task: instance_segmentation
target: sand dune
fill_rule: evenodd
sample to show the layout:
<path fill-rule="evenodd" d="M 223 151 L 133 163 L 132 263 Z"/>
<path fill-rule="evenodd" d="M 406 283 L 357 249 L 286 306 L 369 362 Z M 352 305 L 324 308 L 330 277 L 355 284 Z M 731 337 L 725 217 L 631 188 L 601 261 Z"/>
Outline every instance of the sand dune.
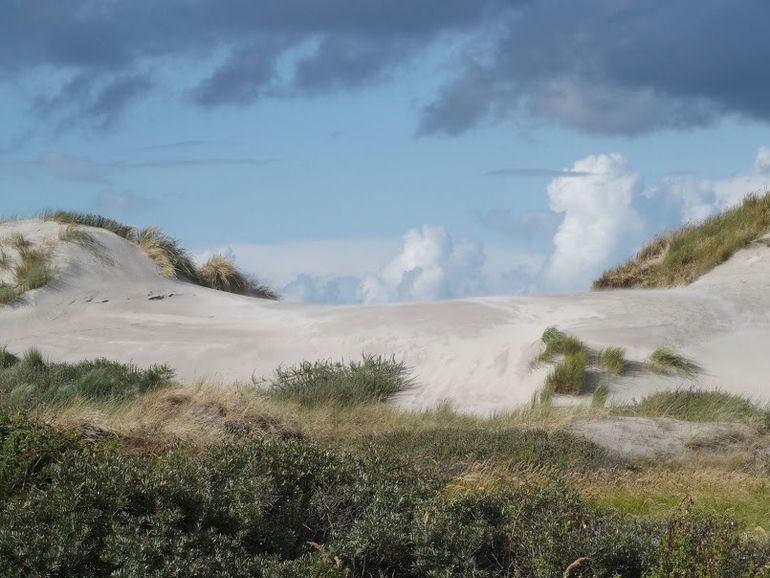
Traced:
<path fill-rule="evenodd" d="M 617 379 L 611 386 L 612 399 L 634 399 L 656 390 L 683 386 L 716 387 L 770 402 L 770 249 L 765 243 L 754 244 L 687 288 L 651 290 L 617 290 L 566 295 L 497 297 L 386 306 L 326 307 L 266 301 L 224 293 L 160 277 L 153 264 L 136 245 L 102 229 L 87 229 L 104 247 L 96 252 L 72 243 L 58 243 L 55 253 L 57 280 L 46 288 L 27 293 L 17 305 L 0 307 L 0 341 L 16 351 L 35 346 L 53 359 L 68 361 L 100 356 L 141 364 L 166 363 L 176 368 L 182 381 L 209 379 L 219 382 L 248 381 L 254 376 L 269 376 L 276 366 L 316 358 L 357 358 L 363 353 L 394 355 L 414 368 L 416 386 L 395 401 L 405 408 L 427 408 L 447 399 L 460 410 L 478 413 L 501 411 L 529 401 L 543 382 L 545 370 L 529 371 L 529 362 L 537 354 L 542 330 L 552 325 L 581 337 L 593 348 L 614 345 L 626 347 L 629 359 L 641 361 L 660 345 L 671 345 L 700 364 L 705 371 L 693 380 L 638 372 Z M 49 222 L 25 221 L 0 225 L 0 238 L 18 231 L 36 242 L 57 238 L 61 225 Z"/>

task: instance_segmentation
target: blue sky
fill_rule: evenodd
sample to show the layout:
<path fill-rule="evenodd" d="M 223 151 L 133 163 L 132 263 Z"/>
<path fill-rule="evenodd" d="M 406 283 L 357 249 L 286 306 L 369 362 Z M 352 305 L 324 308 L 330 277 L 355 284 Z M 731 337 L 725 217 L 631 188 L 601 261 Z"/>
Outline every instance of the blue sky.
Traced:
<path fill-rule="evenodd" d="M 53 206 L 99 212 L 139 226 L 158 224 L 202 258 L 213 252 L 231 253 L 240 265 L 276 287 L 290 300 L 345 303 L 434 299 L 520 292 L 582 290 L 605 267 L 632 253 L 646 237 L 684 221 L 700 219 L 770 185 L 770 79 L 765 71 L 770 39 L 762 27 L 770 18 L 770 5 L 760 1 L 664 1 L 556 0 L 502 1 L 418 0 L 407 4 L 384 0 L 166 1 L 99 2 L 83 0 L 4 1 L 0 13 L 0 214 L 25 216 Z"/>

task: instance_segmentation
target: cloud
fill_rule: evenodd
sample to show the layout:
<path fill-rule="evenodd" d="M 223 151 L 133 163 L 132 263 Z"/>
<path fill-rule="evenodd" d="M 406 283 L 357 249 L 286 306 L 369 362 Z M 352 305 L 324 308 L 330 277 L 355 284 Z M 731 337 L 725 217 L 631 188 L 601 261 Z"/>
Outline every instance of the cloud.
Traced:
<path fill-rule="evenodd" d="M 490 229 L 496 231 L 516 240 L 525 242 L 529 245 L 535 242 L 551 239 L 561 220 L 559 215 L 551 211 L 529 211 L 515 214 L 509 209 L 496 208 L 488 210 L 480 216 L 481 222 Z"/>
<path fill-rule="evenodd" d="M 760 74 L 765 56 L 770 50 L 770 39 L 762 28 L 770 16 L 770 4 L 759 0 L 736 3 L 725 0 L 713 0 L 696 8 L 684 0 L 653 0 L 641 2 L 541 0 L 528 3 L 500 19 L 503 31 L 487 52 L 465 55 L 463 63 L 435 100 L 424 108 L 419 132 L 459 134 L 483 122 L 494 122 L 507 117 L 537 117 L 553 119 L 565 125 L 595 133 L 638 134 L 661 128 L 703 127 L 730 113 L 770 121 L 770 78 Z"/>
<path fill-rule="evenodd" d="M 647 192 L 648 197 L 661 198 L 678 206 L 681 212 L 681 222 L 698 222 L 741 201 L 748 193 L 763 193 L 770 190 L 770 148 L 759 147 L 753 165 L 747 172 L 720 179 L 711 179 L 689 173 L 665 175 L 657 185 Z"/>
<path fill-rule="evenodd" d="M 642 236 L 644 223 L 643 219 L 633 206 L 635 196 L 641 192 L 641 180 L 638 174 L 631 169 L 625 158 L 618 154 L 589 156 L 575 163 L 571 170 L 591 173 L 591 176 L 578 179 L 563 177 L 556 178 L 547 187 L 551 210 L 564 216 L 553 238 L 554 248 L 544 271 L 544 288 L 564 290 L 587 288 L 598 273 L 621 256 Z"/>

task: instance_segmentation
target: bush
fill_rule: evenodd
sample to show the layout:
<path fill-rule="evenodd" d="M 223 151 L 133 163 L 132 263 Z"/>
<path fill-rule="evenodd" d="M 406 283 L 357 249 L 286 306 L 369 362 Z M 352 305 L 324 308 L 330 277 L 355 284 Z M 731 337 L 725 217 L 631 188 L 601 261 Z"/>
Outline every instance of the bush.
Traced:
<path fill-rule="evenodd" d="M 297 402 L 306 406 L 324 405 L 351 406 L 385 401 L 395 394 L 409 387 L 411 383 L 408 370 L 405 364 L 394 359 L 371 355 L 364 355 L 362 361 L 345 363 L 326 360 L 313 362 L 303 361 L 299 365 L 278 368 L 269 386 L 269 393 L 277 398 Z"/>

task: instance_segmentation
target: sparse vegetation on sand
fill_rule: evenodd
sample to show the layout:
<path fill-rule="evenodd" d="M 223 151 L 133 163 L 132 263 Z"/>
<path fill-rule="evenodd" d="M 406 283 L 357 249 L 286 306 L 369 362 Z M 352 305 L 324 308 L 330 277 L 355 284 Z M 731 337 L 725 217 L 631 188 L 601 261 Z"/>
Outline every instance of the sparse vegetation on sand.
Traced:
<path fill-rule="evenodd" d="M 647 360 L 647 364 L 650 369 L 657 373 L 675 373 L 687 377 L 693 377 L 700 371 L 700 367 L 696 363 L 667 346 L 661 346 L 654 351 Z"/>
<path fill-rule="evenodd" d="M 626 366 L 625 351 L 622 347 L 616 347 L 612 346 L 602 349 L 597 355 L 597 365 L 602 369 L 612 375 L 621 375 L 624 371 Z"/>
<path fill-rule="evenodd" d="M 635 257 L 617 267 L 607 271 L 594 282 L 594 289 L 638 287 L 669 287 L 689 284 L 728 259 L 737 251 L 745 247 L 770 231 L 770 191 L 760 195 L 749 195 L 738 205 L 708 219 L 702 223 L 687 225 L 677 230 L 662 235 L 654 239 L 640 250 Z"/>
<path fill-rule="evenodd" d="M 370 396 L 365 404 L 305 404 L 280 398 L 260 388 L 177 387 L 165 380 L 128 396 L 109 375 L 147 376 L 152 372 L 113 365 L 102 379 L 91 372 L 106 363 L 50 364 L 36 351 L 17 356 L 4 350 L 11 373 L 0 373 L 5 381 L 45 391 L 92 376 L 89 383 L 108 397 L 78 395 L 61 401 L 44 395 L 31 407 L 38 418 L 0 411 L 0 574 L 11 578 L 33 575 L 183 575 L 314 576 L 349 578 L 381 576 L 561 577 L 569 567 L 594 578 L 691 576 L 694 567 L 705 577 L 760 577 L 770 569 L 770 540 L 760 531 L 746 533 L 756 525 L 770 526 L 770 492 L 763 466 L 738 472 L 734 462 L 660 464 L 632 463 L 568 432 L 524 426 L 523 414 L 481 419 L 455 413 L 448 406 L 424 413 L 400 412 Z M 390 380 L 393 364 L 369 365 Z"/>
<path fill-rule="evenodd" d="M 105 229 L 139 245 L 142 249 L 155 263 L 161 275 L 173 279 L 183 279 L 204 286 L 218 290 L 265 299 L 275 300 L 279 297 L 273 290 L 241 272 L 229 258 L 217 255 L 212 257 L 200 267 L 196 266 L 188 252 L 173 238 L 154 226 L 147 227 L 139 231 L 133 227 L 108 218 L 93 214 L 59 210 L 46 212 L 40 218 L 68 225 L 59 235 L 61 241 L 78 243 L 103 259 L 107 257 L 98 241 L 86 231 L 82 230 L 78 226 L 87 226 Z M 0 300 L 3 293 L 0 289 Z"/>
<path fill-rule="evenodd" d="M 2 239 L 2 245 L 9 247 L 15 252 L 16 258 L 12 259 L 10 255 L 0 248 L 0 270 L 10 270 L 14 279 L 10 282 L 0 282 L 0 305 L 11 303 L 20 297 L 25 292 L 43 287 L 51 282 L 54 278 L 54 272 L 51 264 L 52 248 L 46 245 L 34 246 L 32 242 L 20 233 L 14 233 Z"/>
<path fill-rule="evenodd" d="M 246 295 L 268 299 L 277 299 L 277 295 L 269 288 L 260 284 L 237 268 L 233 260 L 223 255 L 213 255 L 200 266 L 197 271 L 199 282 L 207 287 L 218 290 L 242 295 Z"/>
<path fill-rule="evenodd" d="M 155 263 L 161 275 L 170 279 L 181 278 L 195 282 L 198 280 L 195 266 L 187 251 L 180 247 L 177 240 L 163 233 L 158 227 L 146 227 L 138 234 L 137 239 L 138 244 Z"/>
<path fill-rule="evenodd" d="M 566 354 L 553 368 L 546 377 L 545 384 L 546 389 L 550 390 L 557 394 L 576 395 L 580 395 L 584 391 L 586 383 L 586 370 L 588 366 L 588 354 L 584 351 L 578 351 L 578 352 Z"/>
<path fill-rule="evenodd" d="M 392 358 L 370 355 L 364 355 L 361 361 L 341 362 L 326 360 L 312 362 L 306 361 L 294 366 L 279 367 L 268 386 L 271 396 L 309 406 L 328 404 L 343 406 L 351 406 L 368 403 L 385 401 L 397 393 L 409 387 L 411 382 L 406 365 Z"/>

